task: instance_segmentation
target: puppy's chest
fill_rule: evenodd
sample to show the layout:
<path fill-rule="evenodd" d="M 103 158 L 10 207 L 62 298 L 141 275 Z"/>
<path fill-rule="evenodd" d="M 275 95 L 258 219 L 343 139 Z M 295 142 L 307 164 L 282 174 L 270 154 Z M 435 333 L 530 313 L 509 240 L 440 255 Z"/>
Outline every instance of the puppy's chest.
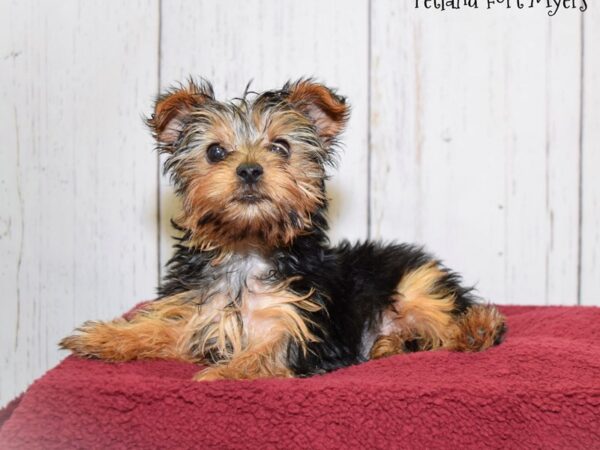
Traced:
<path fill-rule="evenodd" d="M 231 327 L 242 327 L 240 331 L 246 335 L 266 332 L 268 328 L 277 317 L 275 310 L 287 302 L 287 295 L 280 280 L 276 276 L 276 270 L 269 260 L 256 253 L 232 255 L 220 264 L 208 266 L 203 270 L 203 277 L 205 282 L 204 307 L 206 313 L 214 317 L 213 321 Z M 234 316 L 236 319 L 226 319 Z"/>
<path fill-rule="evenodd" d="M 290 339 L 302 346 L 314 339 L 308 325 L 307 316 L 311 313 L 319 310 L 320 306 L 312 301 L 313 290 L 301 295 L 292 291 L 289 284 L 295 279 L 284 279 L 277 276 L 275 269 L 269 261 L 256 254 L 232 256 L 220 264 L 206 267 L 202 273 L 204 286 L 200 291 L 196 291 L 193 295 L 201 297 L 197 314 L 190 324 L 193 337 L 190 341 L 190 350 L 194 355 L 209 357 L 214 360 L 232 359 L 246 350 L 273 352 L 277 348 L 285 348 Z"/>

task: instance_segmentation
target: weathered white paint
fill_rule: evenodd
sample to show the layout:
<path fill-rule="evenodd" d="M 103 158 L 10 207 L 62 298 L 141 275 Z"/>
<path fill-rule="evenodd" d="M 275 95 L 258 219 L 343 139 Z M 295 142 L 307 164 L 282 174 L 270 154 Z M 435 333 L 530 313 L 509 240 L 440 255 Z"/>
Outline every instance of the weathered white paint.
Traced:
<path fill-rule="evenodd" d="M 581 250 L 582 254 L 581 269 L 581 303 L 587 305 L 600 305 L 600 25 L 600 4 L 594 4 L 594 9 L 584 17 L 584 52 L 585 56 L 583 97 L 582 158 L 582 231 Z"/>
<path fill-rule="evenodd" d="M 152 295 L 157 278 L 156 163 L 148 136 L 140 117 L 156 88 L 158 10 L 156 1 L 115 2 L 37 1 L 0 2 L 0 131 L 3 140 L 0 158 L 0 285 L 2 289 L 0 391 L 1 406 L 64 356 L 57 348 L 57 342 L 85 319 L 111 318 L 132 306 L 137 300 Z"/>
<path fill-rule="evenodd" d="M 201 76 L 213 81 L 218 98 L 223 99 L 241 95 L 247 83 L 253 79 L 252 89 L 258 91 L 282 86 L 286 80 L 315 75 L 320 80 L 339 88 L 339 92 L 348 96 L 353 108 L 351 120 L 344 138 L 345 146 L 338 170 L 332 170 L 333 178 L 328 186 L 333 202 L 330 212 L 333 242 L 343 237 L 354 239 L 366 237 L 367 227 L 367 191 L 368 11 L 368 2 L 364 0 L 281 2 L 266 2 L 251 0 L 242 2 L 230 0 L 220 2 L 190 0 L 163 2 L 161 61 L 161 80 L 163 87 L 192 75 Z M 170 230 L 169 221 L 173 203 L 172 190 L 164 188 L 162 192 L 163 202 L 163 235 L 168 235 Z M 163 261 L 171 254 L 171 242 L 165 239 L 162 251 Z"/>
<path fill-rule="evenodd" d="M 390 1 L 373 2 L 373 24 L 372 77 L 372 220 L 374 236 L 422 243 L 442 257 L 449 265 L 463 272 L 467 282 L 477 284 L 481 294 L 494 301 L 538 304 L 577 303 L 578 177 L 580 49 L 579 14 L 553 21 L 540 11 L 463 11 L 459 14 L 413 11 L 411 3 Z"/>
<path fill-rule="evenodd" d="M 171 252 L 169 220 L 178 208 L 166 179 L 157 180 L 158 161 L 140 116 L 149 112 L 160 81 L 163 88 L 192 74 L 213 80 L 219 99 L 239 95 L 251 78 L 255 91 L 280 86 L 286 80 L 312 74 L 349 97 L 353 110 L 339 169 L 331 182 L 333 240 L 365 238 L 374 237 L 423 243 L 478 286 L 483 295 L 500 303 L 574 304 L 580 290 L 582 304 L 600 304 L 600 133 L 597 118 L 600 112 L 599 12 L 595 5 L 585 14 L 584 98 L 581 123 L 581 15 L 567 10 L 550 20 L 543 10 L 453 12 L 415 11 L 411 2 L 376 0 L 282 2 L 272 1 L 166 1 L 152 0 L 123 2 L 0 0 L 0 256 L 0 285 L 4 295 L 0 326 L 0 406 L 60 358 L 55 343 L 84 319 L 112 317 L 153 294 L 159 269 Z"/>

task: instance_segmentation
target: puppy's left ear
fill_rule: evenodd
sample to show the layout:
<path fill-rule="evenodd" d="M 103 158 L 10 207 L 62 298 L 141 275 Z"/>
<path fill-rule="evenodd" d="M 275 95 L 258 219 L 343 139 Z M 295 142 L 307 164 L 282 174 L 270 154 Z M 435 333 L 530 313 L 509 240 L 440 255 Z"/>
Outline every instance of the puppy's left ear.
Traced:
<path fill-rule="evenodd" d="M 291 105 L 311 120 L 320 136 L 326 144 L 331 144 L 335 139 L 344 129 L 349 117 L 350 108 L 345 98 L 336 94 L 335 91 L 323 85 L 309 80 L 303 79 L 292 83 L 288 83 L 284 86 L 283 91 L 287 92 L 287 99 Z"/>
<path fill-rule="evenodd" d="M 193 112 L 207 103 L 214 100 L 214 93 L 211 84 L 207 81 L 202 79 L 197 83 L 191 78 L 186 85 L 180 85 L 175 88 L 171 88 L 157 98 L 155 105 L 154 112 L 150 118 L 146 120 L 147 124 L 151 129 L 155 138 L 163 151 L 170 152 L 174 151 L 173 146 L 177 141 L 189 120 Z"/>

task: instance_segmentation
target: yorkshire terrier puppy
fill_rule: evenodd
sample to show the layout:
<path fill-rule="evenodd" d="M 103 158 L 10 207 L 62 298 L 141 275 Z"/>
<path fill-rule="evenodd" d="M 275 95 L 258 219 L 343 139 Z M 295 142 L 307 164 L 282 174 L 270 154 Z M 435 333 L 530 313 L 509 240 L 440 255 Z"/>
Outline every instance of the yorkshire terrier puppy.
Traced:
<path fill-rule="evenodd" d="M 173 223 L 183 233 L 157 298 L 129 316 L 109 322 L 88 322 L 60 344 L 77 355 L 109 361 L 124 361 L 149 358 L 169 358 L 209 365 L 195 377 L 199 380 L 308 376 L 382 357 L 423 350 L 479 351 L 500 343 L 506 330 L 503 316 L 492 306 L 479 303 L 469 288 L 462 287 L 460 277 L 423 250 L 411 245 L 387 245 L 371 242 L 330 246 L 326 235 L 327 225 L 326 168 L 333 161 L 337 140 L 349 117 L 349 105 L 335 91 L 306 78 L 263 93 L 245 93 L 243 97 L 227 102 L 216 101 L 211 84 L 201 80 L 168 91 L 157 99 L 153 116 L 148 121 L 161 151 L 168 155 L 164 166 L 183 201 L 183 214 Z"/>

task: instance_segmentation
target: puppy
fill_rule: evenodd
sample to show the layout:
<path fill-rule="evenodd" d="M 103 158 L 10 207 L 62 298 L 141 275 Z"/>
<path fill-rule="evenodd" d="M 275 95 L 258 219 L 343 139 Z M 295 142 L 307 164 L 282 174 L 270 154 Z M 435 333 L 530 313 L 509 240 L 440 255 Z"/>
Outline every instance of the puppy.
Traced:
<path fill-rule="evenodd" d="M 349 117 L 349 105 L 335 91 L 306 78 L 263 93 L 245 93 L 243 97 L 225 103 L 216 100 L 210 83 L 190 81 L 161 95 L 148 122 L 161 152 L 166 154 L 165 171 L 169 173 L 183 204 L 182 213 L 173 223 L 183 233 L 156 300 L 138 309 L 131 317 L 107 322 L 87 322 L 60 345 L 80 356 L 116 361 L 156 358 L 178 359 L 208 366 L 195 377 L 200 380 L 311 376 L 377 358 L 423 350 L 479 351 L 500 343 L 505 333 L 505 320 L 495 307 L 479 303 L 469 288 L 462 287 L 460 277 L 418 247 L 405 244 L 384 245 L 374 242 L 330 246 L 327 236 L 326 168 L 334 159 L 337 140 Z"/>

